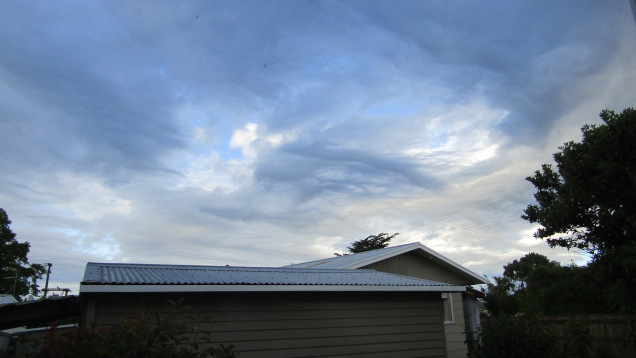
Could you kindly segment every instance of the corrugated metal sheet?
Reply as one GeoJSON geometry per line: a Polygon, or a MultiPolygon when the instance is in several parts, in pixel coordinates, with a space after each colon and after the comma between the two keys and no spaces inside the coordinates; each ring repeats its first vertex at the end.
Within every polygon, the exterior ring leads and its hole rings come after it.
{"type": "Polygon", "coordinates": [[[250,267],[207,266],[157,265],[99,263],[88,263],[86,269],[82,285],[340,285],[363,286],[434,286],[451,287],[449,284],[368,270],[352,269],[308,269],[286,268],[250,267]]]}
{"type": "Polygon", "coordinates": [[[473,284],[481,284],[489,282],[484,277],[474,272],[444,256],[425,246],[418,242],[395,246],[359,253],[295,264],[289,265],[283,267],[293,268],[332,269],[356,269],[377,262],[409,252],[416,252],[445,268],[466,278],[473,284]]]}
{"type": "Polygon", "coordinates": [[[294,268],[313,268],[336,269],[342,268],[379,257],[389,256],[395,252],[400,252],[411,248],[415,249],[421,246],[417,243],[411,243],[402,245],[395,246],[353,254],[344,255],[336,257],[289,265],[283,267],[294,268]]]}

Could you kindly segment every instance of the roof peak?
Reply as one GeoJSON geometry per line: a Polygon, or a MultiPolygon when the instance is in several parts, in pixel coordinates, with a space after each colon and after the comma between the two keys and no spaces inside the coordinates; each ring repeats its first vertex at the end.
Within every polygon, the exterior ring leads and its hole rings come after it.
{"type": "Polygon", "coordinates": [[[477,284],[486,283],[485,278],[444,256],[424,245],[420,242],[414,242],[403,244],[384,248],[330,258],[328,258],[290,265],[283,267],[321,269],[327,268],[340,269],[358,269],[372,264],[381,261],[413,251],[418,251],[425,254],[431,260],[437,261],[440,265],[457,272],[473,281],[472,284],[477,284]]]}

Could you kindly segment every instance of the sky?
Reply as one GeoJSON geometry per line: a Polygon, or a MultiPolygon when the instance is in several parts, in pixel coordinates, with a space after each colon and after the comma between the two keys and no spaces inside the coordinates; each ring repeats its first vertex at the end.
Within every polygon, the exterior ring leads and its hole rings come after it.
{"type": "Polygon", "coordinates": [[[583,124],[600,123],[599,114],[604,108],[619,111],[636,105],[636,21],[629,0],[595,1],[290,1],[265,1],[5,1],[0,4],[0,205],[8,214],[18,241],[31,243],[30,263],[52,263],[51,287],[78,289],[87,262],[104,262],[252,266],[280,266],[328,257],[345,250],[351,242],[379,233],[399,233],[391,245],[419,242],[473,271],[490,277],[502,274],[502,266],[533,251],[566,264],[587,262],[583,253],[552,248],[532,235],[538,227],[521,219],[524,209],[533,202],[534,187],[526,180],[567,141],[580,139],[583,124]]]}

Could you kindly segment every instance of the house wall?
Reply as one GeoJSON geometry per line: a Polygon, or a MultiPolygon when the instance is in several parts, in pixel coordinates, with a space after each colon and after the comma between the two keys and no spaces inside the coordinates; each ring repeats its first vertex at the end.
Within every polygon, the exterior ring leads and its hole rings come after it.
{"type": "Polygon", "coordinates": [[[465,326],[465,318],[463,306],[462,293],[460,292],[455,292],[451,294],[453,307],[454,319],[454,323],[445,323],[444,325],[446,345],[447,355],[448,358],[465,358],[467,353],[465,326]]]}
{"type": "Polygon", "coordinates": [[[440,293],[401,292],[397,293],[346,293],[332,292],[304,293],[281,292],[277,293],[204,293],[179,295],[147,294],[100,294],[86,295],[84,324],[92,323],[97,328],[118,323],[125,317],[144,309],[159,310],[166,305],[167,300],[185,298],[184,305],[191,307],[190,312],[213,317],[210,322],[199,323],[203,330],[213,332],[212,338],[215,342],[234,345],[241,358],[260,357],[314,357],[318,356],[341,357],[445,357],[445,340],[440,293]]]}
{"type": "Polygon", "coordinates": [[[374,269],[378,271],[425,279],[430,280],[459,285],[463,285],[468,284],[465,278],[453,273],[433,262],[426,260],[420,255],[414,252],[409,252],[362,267],[360,269],[374,269]]]}
{"type": "MultiPolygon", "coordinates": [[[[466,284],[466,279],[449,271],[413,252],[410,252],[397,256],[362,267],[360,269],[374,269],[378,271],[431,280],[458,285],[466,284]]],[[[452,300],[454,319],[454,323],[445,323],[444,328],[447,354],[449,358],[461,357],[465,358],[468,351],[468,347],[465,343],[466,339],[464,306],[462,300],[462,296],[460,292],[452,293],[452,300]]]]}

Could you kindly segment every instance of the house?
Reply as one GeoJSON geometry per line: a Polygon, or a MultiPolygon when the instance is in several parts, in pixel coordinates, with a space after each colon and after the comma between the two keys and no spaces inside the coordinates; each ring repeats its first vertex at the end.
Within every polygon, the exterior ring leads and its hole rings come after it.
{"type": "MultiPolygon", "coordinates": [[[[447,349],[442,296],[453,297],[467,291],[462,278],[467,273],[457,265],[451,272],[462,284],[448,283],[361,268],[350,269],[332,268],[195,266],[88,263],[80,290],[83,305],[80,325],[86,327],[97,327],[115,324],[134,313],[147,309],[158,311],[165,307],[168,300],[183,300],[195,313],[213,317],[210,321],[192,323],[211,333],[216,343],[233,344],[239,357],[378,357],[447,357],[447,349]]],[[[419,251],[403,257],[420,256],[419,251]]]]}
{"type": "Polygon", "coordinates": [[[479,327],[479,312],[476,298],[482,294],[469,286],[488,283],[485,278],[456,263],[418,242],[413,243],[369,251],[286,266],[292,268],[323,269],[371,269],[382,272],[435,281],[456,285],[467,286],[467,290],[441,293],[444,305],[444,325],[446,350],[448,358],[457,357],[465,357],[467,352],[466,340],[474,337],[479,327]]]}

